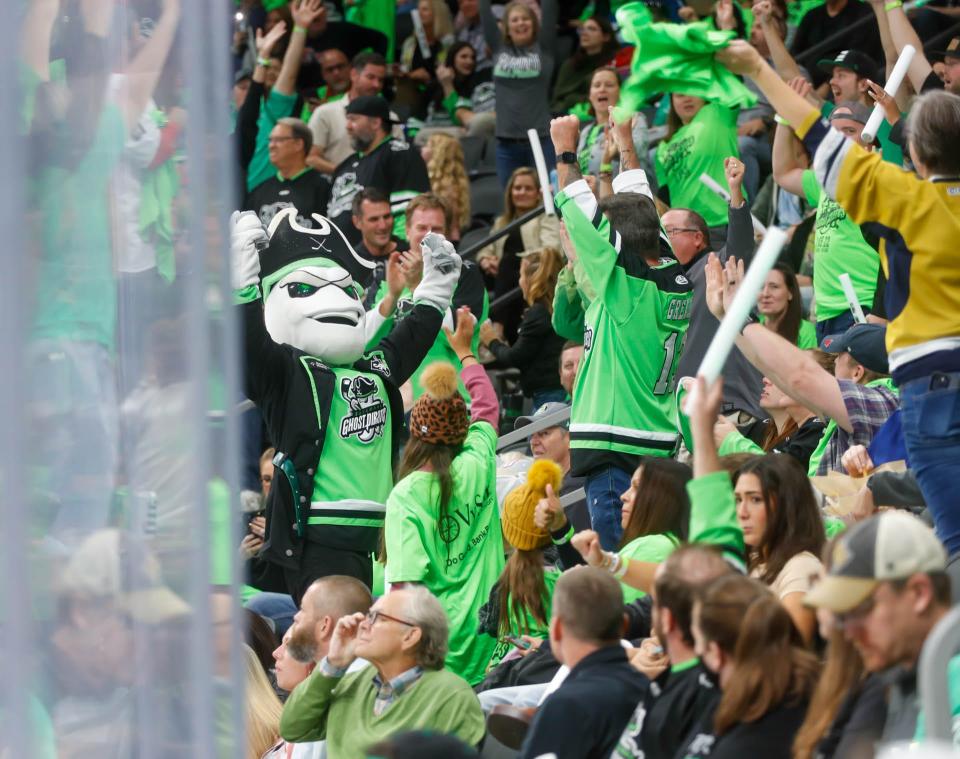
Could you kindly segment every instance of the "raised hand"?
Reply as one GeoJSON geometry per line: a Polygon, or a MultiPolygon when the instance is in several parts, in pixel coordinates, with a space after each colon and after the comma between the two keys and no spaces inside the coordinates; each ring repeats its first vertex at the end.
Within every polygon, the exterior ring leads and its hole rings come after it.
{"type": "Polygon", "coordinates": [[[257,57],[263,59],[269,59],[275,46],[285,34],[287,29],[286,23],[281,20],[274,25],[265,35],[261,27],[256,29],[256,49],[257,57]]]}
{"type": "Polygon", "coordinates": [[[269,238],[257,214],[252,211],[234,211],[231,217],[231,278],[234,289],[241,290],[249,286],[258,284],[260,271],[259,250],[269,244],[269,238]]]}
{"type": "Polygon", "coordinates": [[[734,39],[727,46],[715,54],[716,59],[733,73],[753,77],[760,69],[763,61],[761,56],[755,48],[744,40],[734,39]]]}
{"type": "Polygon", "coordinates": [[[867,79],[866,82],[869,89],[869,94],[872,99],[882,107],[884,111],[885,119],[892,125],[896,123],[900,118],[900,112],[895,99],[886,92],[882,86],[871,80],[867,79]]]}
{"type": "Polygon", "coordinates": [[[448,343],[459,358],[472,353],[472,341],[476,323],[476,318],[468,306],[461,306],[456,313],[456,330],[451,330],[447,327],[442,327],[448,343]]]}
{"type": "Polygon", "coordinates": [[[710,252],[705,267],[705,281],[706,285],[705,294],[706,305],[710,311],[718,320],[722,320],[725,313],[723,293],[723,267],[715,253],[710,252]]]}
{"type": "Polygon", "coordinates": [[[579,117],[572,115],[568,115],[552,119],[550,123],[550,133],[555,149],[556,153],[576,151],[579,138],[580,124],[579,117]]]}
{"type": "Polygon", "coordinates": [[[406,285],[406,281],[401,261],[401,254],[395,251],[389,255],[386,265],[385,272],[385,280],[387,284],[388,292],[395,300],[399,298],[403,290],[406,285]]]}
{"type": "Polygon", "coordinates": [[[306,29],[318,18],[326,14],[326,9],[322,0],[296,0],[289,5],[291,14],[295,27],[300,27],[306,29]]]}
{"type": "Polygon", "coordinates": [[[731,197],[731,206],[736,207],[740,207],[744,201],[742,190],[742,185],[744,177],[745,167],[742,161],[735,157],[729,157],[724,160],[724,170],[725,176],[731,197]]]}
{"type": "Polygon", "coordinates": [[[535,508],[534,517],[534,523],[539,529],[554,532],[564,527],[568,522],[558,496],[554,493],[552,485],[548,484],[546,488],[546,496],[540,500],[535,508]]]}

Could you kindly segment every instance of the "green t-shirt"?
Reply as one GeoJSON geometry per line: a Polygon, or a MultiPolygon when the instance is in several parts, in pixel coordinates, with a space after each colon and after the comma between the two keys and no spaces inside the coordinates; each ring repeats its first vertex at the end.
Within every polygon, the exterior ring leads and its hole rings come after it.
{"type": "MultiPolygon", "coordinates": [[[[670,533],[640,536],[621,548],[618,554],[624,558],[644,562],[659,563],[665,560],[674,551],[678,544],[676,537],[670,533]]],[[[643,591],[637,589],[625,583],[621,583],[624,597],[624,603],[629,603],[646,595],[643,591]]]]}
{"type": "Polygon", "coordinates": [[[858,225],[851,220],[844,209],[823,191],[813,170],[808,169],[803,172],[802,183],[805,196],[809,204],[817,206],[815,229],[813,279],[817,321],[824,321],[846,312],[849,308],[839,277],[843,273],[849,274],[861,306],[866,309],[872,308],[877,283],[879,264],[879,255],[865,240],[858,225]]]}
{"type": "Polygon", "coordinates": [[[728,224],[728,204],[700,181],[701,174],[706,173],[722,187],[726,185],[723,163],[726,157],[739,157],[736,126],[738,111],[715,103],[706,103],[688,125],[681,127],[670,140],[661,142],[656,150],[656,173],[659,184],[668,186],[671,206],[696,209],[711,227],[728,224]]]}
{"type": "Polygon", "coordinates": [[[297,98],[296,94],[288,95],[278,92],[275,87],[262,100],[258,122],[254,153],[247,168],[247,190],[250,191],[263,182],[275,176],[276,169],[269,160],[269,139],[271,131],[279,119],[292,116],[297,98]]]}
{"type": "MultiPolygon", "coordinates": [[[[549,621],[552,610],[552,597],[556,583],[560,576],[561,572],[552,568],[544,568],[545,591],[543,599],[543,604],[546,623],[539,623],[526,608],[522,612],[522,624],[518,625],[512,615],[510,619],[509,634],[519,637],[525,635],[531,637],[545,639],[549,638],[549,621]]],[[[509,644],[498,640],[488,666],[488,670],[497,666],[503,658],[513,647],[509,644]]],[[[500,609],[501,619],[508,614],[508,609],[500,609]]],[[[508,600],[508,608],[512,599],[508,600]]]]}
{"type": "MultiPolygon", "coordinates": [[[[812,322],[806,319],[801,319],[798,333],[795,343],[802,350],[808,350],[815,349],[819,347],[816,337],[816,329],[812,322]]],[[[759,318],[759,323],[765,323],[766,319],[762,314],[759,318]]]]}
{"type": "Polygon", "coordinates": [[[453,460],[451,472],[454,485],[446,516],[439,515],[439,484],[432,472],[418,471],[410,473],[395,486],[387,501],[385,539],[387,557],[386,576],[387,583],[410,582],[423,584],[439,599],[449,617],[450,629],[447,668],[473,685],[481,681],[496,643],[492,637],[478,634],[478,611],[488,598],[490,590],[501,574],[504,564],[503,546],[495,482],[496,464],[495,455],[497,432],[487,422],[477,422],[471,425],[461,451],[453,460]]]}
{"type": "Polygon", "coordinates": [[[37,265],[36,281],[39,287],[33,324],[34,337],[96,342],[112,350],[115,336],[116,300],[111,232],[109,179],[122,154],[128,134],[122,113],[116,104],[107,103],[102,110],[92,144],[74,169],[66,169],[53,159],[40,170],[35,190],[40,211],[42,248],[37,265]]]}

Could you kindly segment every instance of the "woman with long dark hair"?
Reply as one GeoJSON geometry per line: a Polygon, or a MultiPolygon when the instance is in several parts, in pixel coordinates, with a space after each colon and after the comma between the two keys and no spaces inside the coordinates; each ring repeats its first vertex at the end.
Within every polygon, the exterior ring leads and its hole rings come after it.
{"type": "Polygon", "coordinates": [[[793,457],[782,454],[769,454],[747,462],[734,476],[734,491],[738,519],[747,549],[750,575],[767,584],[787,610],[805,641],[811,641],[816,627],[815,612],[803,605],[803,598],[811,586],[811,577],[822,573],[822,565],[819,558],[825,541],[823,520],[805,471],[793,457]]]}
{"type": "Polygon", "coordinates": [[[578,104],[586,101],[590,81],[594,71],[612,60],[620,46],[609,19],[600,15],[594,15],[582,22],[578,30],[580,43],[572,55],[560,65],[554,88],[551,106],[553,113],[564,114],[578,104]]]}
{"type": "Polygon", "coordinates": [[[692,735],[683,756],[717,759],[738,759],[763,756],[767,759],[790,759],[792,738],[802,723],[810,696],[815,686],[819,665],[814,655],[804,649],[803,642],[785,609],[760,582],[740,575],[728,575],[714,580],[705,587],[694,604],[692,626],[696,651],[704,665],[715,675],[721,694],[712,714],[706,715],[692,735]]]}
{"type": "Polygon", "coordinates": [[[457,41],[448,49],[444,63],[437,65],[436,74],[441,87],[432,105],[433,118],[427,121],[431,123],[440,123],[438,112],[443,111],[453,124],[465,127],[470,135],[492,135],[495,124],[495,94],[491,68],[477,69],[477,52],[469,42],[457,41]]]}
{"type": "Polygon", "coordinates": [[[471,398],[470,418],[463,398],[458,391],[456,372],[450,364],[439,362],[427,366],[420,378],[425,392],[415,403],[410,416],[410,438],[400,463],[398,481],[387,500],[384,539],[386,554],[386,581],[394,585],[405,583],[423,584],[441,601],[450,622],[448,668],[474,685],[481,680],[496,641],[476,634],[477,613],[503,569],[504,559],[495,483],[497,428],[500,410],[492,384],[470,350],[475,320],[467,306],[458,310],[456,333],[444,328],[450,343],[463,367],[460,373],[471,398]]]}
{"type": "Polygon", "coordinates": [[[805,350],[818,348],[815,326],[810,321],[803,318],[801,295],[796,275],[788,265],[777,263],[770,271],[758,296],[757,305],[761,323],[790,342],[805,350]]]}

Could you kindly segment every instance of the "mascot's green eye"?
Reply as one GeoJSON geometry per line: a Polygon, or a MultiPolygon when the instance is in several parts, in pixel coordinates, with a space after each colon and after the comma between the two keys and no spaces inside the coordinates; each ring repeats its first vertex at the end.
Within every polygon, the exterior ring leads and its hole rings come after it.
{"type": "Polygon", "coordinates": [[[302,298],[311,296],[318,291],[318,287],[303,283],[291,283],[286,286],[289,296],[293,298],[302,298]]]}

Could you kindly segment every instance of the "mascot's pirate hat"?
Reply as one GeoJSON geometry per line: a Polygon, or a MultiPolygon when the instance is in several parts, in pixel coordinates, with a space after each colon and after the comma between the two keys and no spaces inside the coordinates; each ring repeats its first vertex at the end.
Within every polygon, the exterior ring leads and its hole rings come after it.
{"type": "Polygon", "coordinates": [[[374,262],[358,255],[347,239],[335,224],[319,214],[312,214],[313,228],[305,227],[298,223],[298,211],[290,206],[276,214],[268,228],[269,243],[260,253],[260,271],[262,295],[265,301],[273,286],[290,272],[307,266],[328,267],[337,266],[346,270],[360,287],[364,288],[368,285],[375,266],[374,262]]]}

